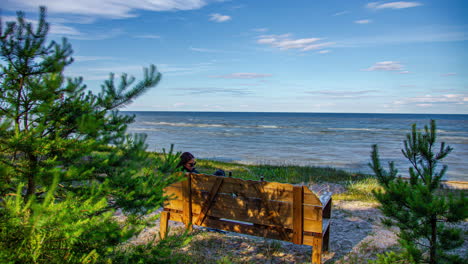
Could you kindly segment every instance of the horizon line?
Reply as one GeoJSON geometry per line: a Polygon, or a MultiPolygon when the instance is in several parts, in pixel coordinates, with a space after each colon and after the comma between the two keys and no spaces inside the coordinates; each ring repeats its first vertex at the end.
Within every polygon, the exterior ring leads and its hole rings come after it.
{"type": "Polygon", "coordinates": [[[289,113],[294,114],[386,114],[409,115],[468,115],[468,113],[461,114],[459,113],[453,114],[455,113],[384,113],[378,112],[380,113],[364,112],[288,112],[266,111],[205,111],[183,110],[119,110],[122,112],[182,112],[180,113],[186,112],[209,113],[268,113],[287,114],[289,113]]]}

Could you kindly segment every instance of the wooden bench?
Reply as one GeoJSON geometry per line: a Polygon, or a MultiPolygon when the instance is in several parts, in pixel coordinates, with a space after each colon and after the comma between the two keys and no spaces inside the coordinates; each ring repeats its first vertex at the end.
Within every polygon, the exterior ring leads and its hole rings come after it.
{"type": "Polygon", "coordinates": [[[161,217],[160,234],[163,239],[167,233],[168,220],[183,222],[189,230],[194,225],[215,228],[228,231],[286,241],[301,245],[309,245],[313,247],[312,264],[320,264],[322,251],[327,251],[329,246],[331,207],[331,193],[318,197],[306,187],[280,183],[263,181],[253,181],[234,178],[200,174],[191,174],[187,173],[186,180],[171,185],[165,188],[165,194],[171,198],[165,203],[161,217]]]}

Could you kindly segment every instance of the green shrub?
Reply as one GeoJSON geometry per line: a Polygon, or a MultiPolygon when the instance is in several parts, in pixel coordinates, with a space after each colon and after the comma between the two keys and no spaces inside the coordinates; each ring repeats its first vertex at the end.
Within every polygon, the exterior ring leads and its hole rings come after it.
{"type": "Polygon", "coordinates": [[[399,253],[392,251],[382,254],[378,254],[378,256],[376,260],[369,261],[369,264],[416,264],[412,258],[409,254],[403,252],[399,253]]]}

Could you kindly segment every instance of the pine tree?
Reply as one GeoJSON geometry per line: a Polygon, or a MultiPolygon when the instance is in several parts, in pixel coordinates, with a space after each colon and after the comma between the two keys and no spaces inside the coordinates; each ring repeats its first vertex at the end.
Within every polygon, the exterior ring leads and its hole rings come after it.
{"type": "Polygon", "coordinates": [[[389,162],[389,171],[384,170],[380,163],[377,145],[374,145],[371,156],[373,164],[369,164],[382,187],[383,191],[374,192],[375,197],[381,204],[380,208],[387,218],[383,223],[399,227],[399,242],[415,261],[434,264],[439,263],[462,263],[461,257],[447,254],[446,251],[460,246],[463,242],[461,231],[453,226],[453,223],[466,219],[468,215],[467,199],[462,191],[457,198],[440,188],[442,179],[447,169],[446,164],[440,169],[439,162],[447,156],[453,149],[442,142],[437,153],[433,152],[436,147],[436,126],[435,121],[431,120],[430,127],[425,126],[424,132],[417,131],[416,125],[412,125],[412,132],[407,135],[402,152],[411,165],[409,169],[409,180],[403,179],[396,170],[393,162],[389,162]]]}
{"type": "Polygon", "coordinates": [[[158,157],[150,157],[146,150],[145,137],[141,135],[128,135],[125,130],[135,117],[119,113],[119,109],[127,105],[160,81],[161,75],[153,65],[144,70],[144,79],[136,83],[135,78],[122,74],[119,80],[112,74],[103,85],[100,93],[95,94],[87,90],[81,78],[65,78],[64,69],[73,62],[71,45],[64,39],[59,43],[52,41],[47,44],[48,25],[45,8],[40,8],[39,21],[35,27],[25,19],[23,12],[18,12],[17,22],[0,23],[0,56],[3,61],[0,66],[0,263],[34,263],[95,262],[113,252],[118,244],[139,232],[149,222],[143,216],[159,207],[164,199],[162,189],[175,178],[170,175],[171,167],[158,157]],[[126,222],[117,224],[111,214],[117,207],[127,214],[126,222]],[[165,173],[158,171],[157,167],[165,167],[165,173]]]}

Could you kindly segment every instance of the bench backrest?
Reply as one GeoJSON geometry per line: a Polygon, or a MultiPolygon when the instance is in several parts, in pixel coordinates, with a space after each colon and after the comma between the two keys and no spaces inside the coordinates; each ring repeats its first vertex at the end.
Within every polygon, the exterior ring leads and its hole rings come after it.
{"type": "Polygon", "coordinates": [[[199,174],[187,174],[185,181],[175,183],[165,188],[165,195],[171,196],[164,206],[164,210],[169,212],[169,220],[184,222],[187,226],[194,225],[209,227],[246,234],[287,241],[295,243],[314,246],[314,238],[323,236],[329,226],[329,219],[331,215],[331,195],[318,197],[306,187],[273,182],[244,180],[236,178],[199,174]]]}

